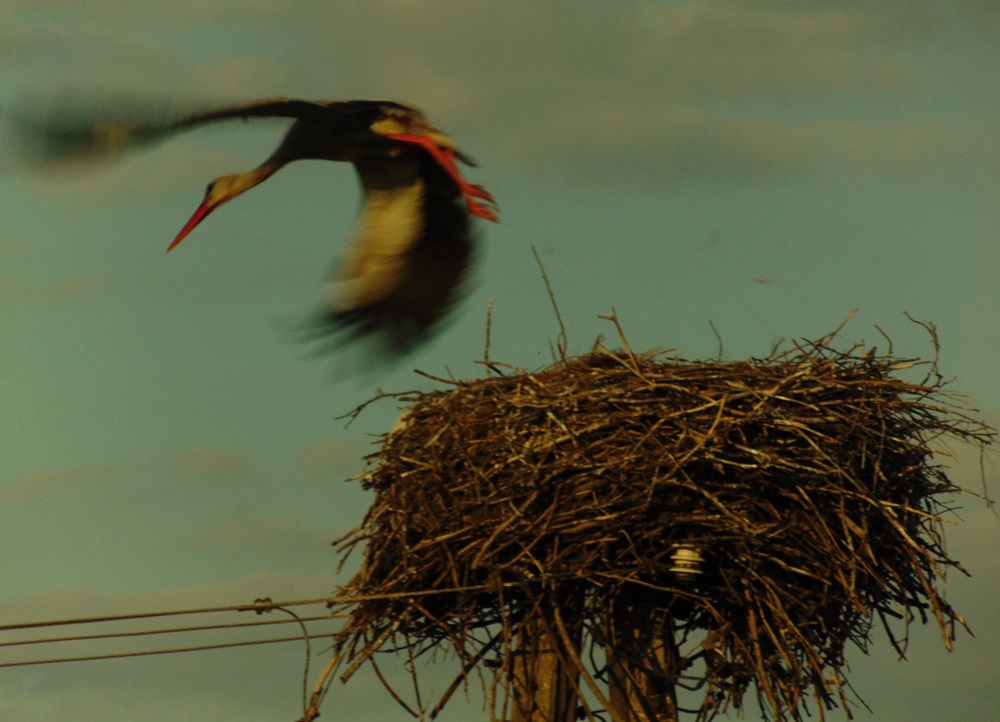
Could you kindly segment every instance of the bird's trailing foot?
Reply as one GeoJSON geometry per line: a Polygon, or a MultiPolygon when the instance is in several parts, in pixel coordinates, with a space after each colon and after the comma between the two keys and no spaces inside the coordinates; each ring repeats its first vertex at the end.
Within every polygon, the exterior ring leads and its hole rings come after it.
{"type": "Polygon", "coordinates": [[[421,146],[431,155],[456,183],[471,214],[493,222],[499,222],[498,212],[499,208],[492,195],[481,186],[470,183],[463,177],[455,161],[455,150],[443,148],[430,136],[413,134],[397,133],[388,133],[384,135],[391,139],[421,146]],[[480,198],[485,204],[475,200],[480,198]]]}

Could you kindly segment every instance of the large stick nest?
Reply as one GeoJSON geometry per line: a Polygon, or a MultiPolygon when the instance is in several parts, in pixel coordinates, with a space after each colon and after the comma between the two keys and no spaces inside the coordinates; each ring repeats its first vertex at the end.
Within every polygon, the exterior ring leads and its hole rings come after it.
{"type": "MultiPolygon", "coordinates": [[[[361,525],[341,541],[344,551],[366,542],[364,567],[342,591],[368,599],[349,605],[350,619],[338,637],[339,654],[352,671],[380,650],[406,648],[413,658],[435,648],[455,652],[463,666],[460,681],[476,670],[488,690],[509,690],[510,656],[520,616],[555,599],[576,599],[564,613],[583,624],[585,644],[700,690],[698,717],[704,720],[740,702],[752,682],[763,712],[783,720],[846,702],[842,669],[848,640],[866,650],[876,620],[902,653],[910,620],[936,621],[949,645],[960,617],[942,598],[943,573],[958,564],[944,550],[940,518],[958,490],[933,458],[942,435],[986,445],[994,431],[961,412],[944,392],[935,367],[920,383],[902,380],[916,364],[856,348],[838,353],[825,339],[765,358],[733,363],[666,360],[601,349],[542,369],[451,383],[448,389],[404,396],[407,408],[362,479],[377,499],[361,525]],[[658,647],[682,650],[678,669],[661,669],[648,651],[658,647]],[[639,630],[621,630],[623,604],[639,630]]],[[[598,681],[606,671],[599,660],[579,670],[598,681]]],[[[581,660],[570,648],[568,665],[581,660]]]]}

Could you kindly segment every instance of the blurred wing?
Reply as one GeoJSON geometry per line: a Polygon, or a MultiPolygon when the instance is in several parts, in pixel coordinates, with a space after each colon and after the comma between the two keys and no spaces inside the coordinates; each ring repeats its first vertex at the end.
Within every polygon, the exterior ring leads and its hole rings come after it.
{"type": "Polygon", "coordinates": [[[44,103],[25,103],[11,119],[17,131],[21,153],[30,161],[48,163],[112,157],[124,151],[164,139],[176,133],[208,123],[237,118],[268,117],[306,119],[328,117],[331,112],[348,112],[334,107],[337,102],[323,103],[276,97],[193,113],[191,106],[182,107],[166,98],[134,95],[98,95],[68,94],[44,103]]]}
{"type": "Polygon", "coordinates": [[[429,338],[432,328],[444,317],[457,300],[471,262],[474,244],[469,216],[451,181],[421,152],[356,164],[366,193],[360,219],[346,251],[343,265],[332,284],[330,305],[319,314],[311,328],[313,336],[334,334],[333,347],[337,338],[381,337],[394,355],[407,352],[429,338]]]}

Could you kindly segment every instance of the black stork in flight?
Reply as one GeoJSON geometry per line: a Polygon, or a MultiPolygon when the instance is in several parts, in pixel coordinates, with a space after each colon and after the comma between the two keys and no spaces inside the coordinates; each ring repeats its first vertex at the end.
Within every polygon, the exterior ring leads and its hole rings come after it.
{"type": "Polygon", "coordinates": [[[156,141],[195,127],[224,120],[274,117],[294,120],[278,147],[262,164],[245,172],[221,176],[209,183],[203,201],[169,246],[172,250],[215,209],[262,182],[290,162],[303,159],[345,161],[354,164],[365,194],[361,213],[326,302],[310,327],[310,335],[323,336],[343,331],[348,338],[383,336],[394,354],[403,354],[427,338],[431,329],[452,307],[471,263],[474,244],[471,216],[498,222],[496,203],[486,190],[465,180],[455,161],[475,165],[446,134],[432,124],[418,107],[397,101],[310,101],[288,98],[271,98],[168,119],[162,108],[144,107],[137,113],[115,114],[114,108],[87,119],[60,108],[43,122],[22,122],[21,127],[30,132],[37,151],[49,159],[110,155],[130,147],[156,141]],[[149,121],[155,112],[162,118],[149,121]]]}

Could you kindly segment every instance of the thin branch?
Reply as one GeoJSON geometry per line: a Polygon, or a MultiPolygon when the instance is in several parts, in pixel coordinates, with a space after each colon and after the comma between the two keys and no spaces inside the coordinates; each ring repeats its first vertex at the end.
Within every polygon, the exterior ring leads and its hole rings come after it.
{"type": "Polygon", "coordinates": [[[551,284],[549,280],[542,262],[536,248],[532,245],[532,251],[548,293],[550,301],[560,329],[560,332],[557,338],[557,349],[559,353],[559,359],[565,361],[567,350],[567,337],[564,324],[559,310],[551,284]]]}

